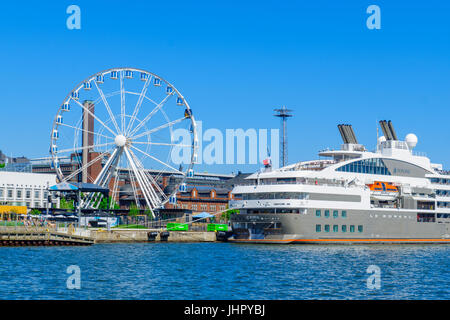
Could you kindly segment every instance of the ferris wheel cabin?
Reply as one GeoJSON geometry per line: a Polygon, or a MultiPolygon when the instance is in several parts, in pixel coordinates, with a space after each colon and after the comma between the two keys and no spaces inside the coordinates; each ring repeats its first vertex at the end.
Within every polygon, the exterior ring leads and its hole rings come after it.
{"type": "Polygon", "coordinates": [[[148,81],[146,80],[150,77],[149,76],[147,73],[141,72],[140,76],[140,80],[144,81],[148,81]]]}
{"type": "Polygon", "coordinates": [[[70,104],[67,102],[63,104],[61,109],[62,111],[66,111],[66,112],[70,110],[70,104]]]}
{"type": "Polygon", "coordinates": [[[153,82],[154,86],[161,86],[161,79],[157,78],[154,78],[154,84],[153,82]]]}
{"type": "Polygon", "coordinates": [[[79,99],[79,95],[78,91],[73,91],[71,94],[72,99],[77,100],[79,99]]]}
{"type": "Polygon", "coordinates": [[[89,82],[84,82],[84,89],[87,90],[91,90],[92,88],[92,84],[89,82]]]}
{"type": "Polygon", "coordinates": [[[133,72],[130,70],[125,70],[125,78],[130,79],[132,79],[133,75],[133,72]]]}

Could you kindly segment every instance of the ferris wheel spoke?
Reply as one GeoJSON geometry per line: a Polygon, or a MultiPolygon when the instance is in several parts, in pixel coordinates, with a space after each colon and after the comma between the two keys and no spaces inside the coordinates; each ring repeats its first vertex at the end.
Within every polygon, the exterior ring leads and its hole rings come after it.
{"type": "Polygon", "coordinates": [[[110,151],[111,150],[109,150],[102,153],[86,164],[82,166],[73,172],[68,176],[63,179],[63,182],[67,182],[68,181],[74,177],[79,174],[83,171],[103,157],[107,155],[110,151]]]}
{"type": "Polygon", "coordinates": [[[167,95],[161,102],[157,104],[153,110],[132,130],[134,131],[131,131],[130,135],[133,135],[138,132],[139,129],[144,126],[156,112],[161,109],[170,98],[173,95],[167,95]]]}
{"type": "Polygon", "coordinates": [[[182,117],[184,118],[181,118],[174,120],[162,125],[144,132],[133,137],[131,138],[133,139],[137,139],[146,135],[156,132],[165,128],[170,127],[175,124],[183,121],[188,118],[186,117],[182,117]]]}
{"type": "Polygon", "coordinates": [[[103,147],[115,144],[114,142],[110,142],[108,143],[100,144],[85,146],[76,147],[68,149],[64,149],[56,151],[55,153],[58,154],[70,152],[71,153],[88,149],[92,149],[100,147],[103,147]]]}
{"type": "Polygon", "coordinates": [[[108,102],[103,92],[99,86],[98,87],[97,81],[94,81],[96,87],[106,108],[109,115],[118,133],[120,130],[118,125],[112,112],[108,102]]]}
{"type": "Polygon", "coordinates": [[[167,143],[149,142],[141,141],[143,142],[137,141],[133,141],[133,144],[137,144],[152,145],[170,146],[185,148],[190,148],[193,146],[191,145],[177,144],[167,143]]]}
{"type": "Polygon", "coordinates": [[[121,115],[122,127],[122,131],[120,132],[124,133],[125,127],[125,97],[124,84],[123,77],[124,79],[123,71],[121,71],[120,74],[120,88],[121,106],[121,115]]]}
{"type": "Polygon", "coordinates": [[[105,128],[113,134],[113,136],[114,136],[118,135],[111,129],[93,113],[78,101],[76,100],[72,100],[74,101],[84,110],[91,116],[95,119],[105,128]]]}
{"type": "Polygon", "coordinates": [[[114,140],[114,138],[110,136],[108,136],[95,132],[80,128],[80,127],[73,126],[62,123],[59,123],[58,126],[64,126],[70,128],[72,128],[77,131],[79,130],[87,133],[92,134],[103,137],[109,139],[114,140]]]}
{"type": "MultiPolygon", "coordinates": [[[[156,106],[158,105],[158,102],[156,102],[152,99],[149,97],[145,95],[144,94],[143,98],[149,101],[156,106]]],[[[140,96],[140,92],[136,92],[125,90],[125,93],[128,94],[139,96],[140,96]]]]}
{"type": "Polygon", "coordinates": [[[151,82],[152,76],[151,76],[147,78],[146,82],[145,82],[136,104],[131,118],[126,131],[128,135],[129,131],[130,130],[131,130],[133,124],[138,114],[147,91],[148,87],[151,82]]]}
{"type": "Polygon", "coordinates": [[[132,145],[131,144],[131,148],[132,148],[138,151],[148,157],[171,169],[176,172],[183,175],[184,177],[185,173],[178,170],[166,163],[147,153],[139,149],[132,145]]]}

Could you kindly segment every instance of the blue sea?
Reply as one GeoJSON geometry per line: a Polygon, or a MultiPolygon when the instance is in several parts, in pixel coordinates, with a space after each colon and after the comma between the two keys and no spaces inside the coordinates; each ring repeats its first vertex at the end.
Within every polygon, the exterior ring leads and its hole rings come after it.
{"type": "Polygon", "coordinates": [[[137,244],[98,244],[88,247],[0,247],[0,299],[450,299],[450,245],[420,245],[362,246],[356,245],[334,246],[280,245],[245,245],[226,243],[141,243],[137,244]],[[74,265],[79,267],[78,279],[79,289],[69,289],[67,283],[73,273],[67,273],[68,267],[74,265]],[[378,266],[379,289],[367,285],[367,280],[372,274],[367,272],[368,266],[378,266]]]}

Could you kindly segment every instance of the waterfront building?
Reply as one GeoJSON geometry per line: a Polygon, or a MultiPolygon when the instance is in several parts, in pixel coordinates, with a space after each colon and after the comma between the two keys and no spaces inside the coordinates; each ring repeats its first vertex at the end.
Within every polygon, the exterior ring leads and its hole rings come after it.
{"type": "Polygon", "coordinates": [[[0,152],[0,171],[19,172],[31,172],[31,164],[29,159],[23,156],[21,157],[9,157],[2,153],[1,149],[0,152]]]}
{"type": "MultiPolygon", "coordinates": [[[[18,172],[2,172],[0,174],[0,202],[5,205],[24,206],[28,208],[40,208],[42,209],[47,207],[48,195],[47,187],[56,184],[56,174],[41,174],[18,172]]],[[[53,206],[58,207],[60,202],[56,198],[51,200],[53,206]]]]}

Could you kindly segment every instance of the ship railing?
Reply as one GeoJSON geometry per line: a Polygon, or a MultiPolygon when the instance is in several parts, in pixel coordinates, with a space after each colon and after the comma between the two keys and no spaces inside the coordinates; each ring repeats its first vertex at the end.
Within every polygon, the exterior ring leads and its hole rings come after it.
{"type": "Polygon", "coordinates": [[[257,183],[251,182],[240,182],[235,185],[236,186],[244,186],[265,185],[283,185],[287,184],[300,185],[312,185],[323,186],[352,187],[356,187],[359,185],[346,185],[345,182],[335,183],[325,183],[317,182],[293,181],[275,181],[273,182],[261,182],[257,183]]]}
{"type": "Polygon", "coordinates": [[[377,205],[371,204],[371,208],[384,208],[397,209],[398,207],[394,205],[386,205],[388,204],[381,205],[377,205]]]}

